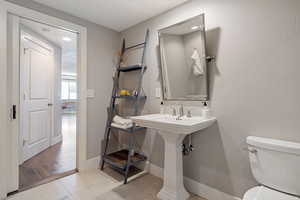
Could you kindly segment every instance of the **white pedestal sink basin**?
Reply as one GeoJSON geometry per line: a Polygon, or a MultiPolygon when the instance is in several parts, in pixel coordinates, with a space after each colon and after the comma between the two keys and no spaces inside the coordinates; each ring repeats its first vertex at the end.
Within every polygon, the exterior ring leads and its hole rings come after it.
{"type": "Polygon", "coordinates": [[[211,118],[193,117],[190,118],[182,117],[181,120],[176,120],[176,117],[170,115],[164,114],[153,114],[151,115],[147,115],[132,117],[131,118],[137,125],[158,130],[162,136],[165,142],[165,150],[164,173],[164,182],[162,190],[159,192],[158,197],[162,200],[185,200],[189,198],[189,194],[186,190],[183,184],[183,174],[182,151],[182,147],[181,145],[183,140],[187,135],[192,133],[206,128],[212,125],[216,120],[216,118],[212,117],[211,118]]]}

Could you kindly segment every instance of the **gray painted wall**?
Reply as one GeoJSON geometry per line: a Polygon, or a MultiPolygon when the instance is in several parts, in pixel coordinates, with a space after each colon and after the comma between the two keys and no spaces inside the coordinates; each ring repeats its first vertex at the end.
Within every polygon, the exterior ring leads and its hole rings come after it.
{"type": "MultiPolygon", "coordinates": [[[[128,29],[121,34],[131,43],[142,41],[146,28],[151,28],[150,46],[147,55],[147,61],[148,69],[145,76],[144,89],[149,97],[144,108],[144,113],[152,113],[159,112],[160,100],[155,98],[155,88],[160,87],[159,74],[158,38],[157,30],[202,13],[206,13],[207,41],[208,54],[217,56],[217,62],[208,66],[210,73],[210,83],[211,105],[214,115],[218,118],[218,123],[194,136],[194,143],[196,150],[184,160],[184,174],[193,179],[218,189],[224,192],[241,197],[246,190],[256,184],[251,174],[247,154],[242,148],[246,146],[244,141],[248,135],[254,135],[300,142],[300,109],[298,105],[300,101],[299,87],[300,83],[300,59],[299,55],[300,49],[300,1],[296,0],[255,0],[251,1],[245,0],[229,0],[225,1],[217,0],[193,0],[164,14],[128,29]]],[[[163,166],[163,153],[164,146],[161,137],[155,134],[151,137],[149,132],[143,142],[145,150],[150,156],[151,161],[158,166],[163,166]]]]}
{"type": "Polygon", "coordinates": [[[106,119],[106,108],[109,104],[109,100],[112,87],[112,68],[114,65],[113,58],[120,45],[120,33],[79,18],[34,2],[30,0],[7,0],[10,2],[56,17],[81,25],[87,27],[87,34],[88,42],[87,46],[88,74],[88,88],[95,89],[96,97],[88,100],[88,148],[87,153],[88,158],[92,158],[100,154],[100,142],[103,138],[106,119]]]}
{"type": "Polygon", "coordinates": [[[186,65],[185,55],[185,51],[184,53],[185,48],[184,43],[183,36],[180,35],[162,34],[163,39],[161,41],[163,44],[163,52],[165,60],[165,65],[167,69],[165,69],[168,76],[168,80],[167,78],[166,83],[168,86],[168,90],[169,97],[178,98],[180,98],[186,96],[186,91],[183,86],[187,85],[187,80],[189,73],[188,69],[186,69],[187,63],[186,65]]]}

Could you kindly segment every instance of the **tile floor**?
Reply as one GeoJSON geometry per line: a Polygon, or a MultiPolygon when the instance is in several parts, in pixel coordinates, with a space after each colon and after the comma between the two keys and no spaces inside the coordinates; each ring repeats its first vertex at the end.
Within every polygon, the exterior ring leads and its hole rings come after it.
{"type": "MultiPolygon", "coordinates": [[[[122,185],[113,189],[110,191],[101,195],[96,199],[98,200],[160,200],[156,197],[162,186],[162,181],[161,179],[151,175],[145,175],[145,176],[138,178],[126,185],[122,185]]],[[[189,200],[206,200],[204,199],[199,197],[192,194],[189,200]]]]}
{"type": "Polygon", "coordinates": [[[121,183],[115,180],[102,172],[98,170],[92,170],[85,172],[79,173],[62,178],[47,184],[42,185],[26,191],[19,193],[8,198],[10,200],[71,200],[94,200],[102,194],[111,190],[116,187],[118,187],[121,183]]]}
{"type": "MultiPolygon", "coordinates": [[[[75,174],[52,182],[14,195],[8,198],[8,200],[78,200],[157,200],[156,196],[162,185],[162,180],[151,175],[146,175],[135,180],[124,186],[121,182],[116,180],[109,176],[105,173],[98,170],[91,170],[89,171],[75,174]]],[[[189,200],[205,200],[199,197],[192,196],[189,200]]]]}

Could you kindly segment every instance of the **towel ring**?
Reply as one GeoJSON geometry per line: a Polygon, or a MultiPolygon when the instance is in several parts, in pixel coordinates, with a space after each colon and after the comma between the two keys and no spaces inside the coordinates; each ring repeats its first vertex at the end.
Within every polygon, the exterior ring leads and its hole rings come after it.
{"type": "Polygon", "coordinates": [[[206,56],[206,61],[209,62],[215,61],[216,57],[214,56],[206,56]]]}

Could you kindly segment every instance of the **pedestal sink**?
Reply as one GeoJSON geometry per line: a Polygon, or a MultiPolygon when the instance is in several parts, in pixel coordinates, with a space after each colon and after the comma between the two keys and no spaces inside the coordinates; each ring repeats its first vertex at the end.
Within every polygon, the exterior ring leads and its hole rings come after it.
{"type": "Polygon", "coordinates": [[[182,147],[181,145],[183,140],[187,135],[192,133],[206,128],[212,125],[217,119],[213,117],[209,118],[195,117],[188,118],[183,116],[180,120],[176,119],[177,117],[165,114],[152,114],[150,115],[136,116],[131,118],[137,125],[158,130],[162,136],[165,142],[165,150],[164,173],[164,181],[162,190],[158,193],[158,198],[162,200],[185,200],[189,198],[189,194],[186,190],[183,184],[183,174],[182,147]]]}

